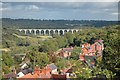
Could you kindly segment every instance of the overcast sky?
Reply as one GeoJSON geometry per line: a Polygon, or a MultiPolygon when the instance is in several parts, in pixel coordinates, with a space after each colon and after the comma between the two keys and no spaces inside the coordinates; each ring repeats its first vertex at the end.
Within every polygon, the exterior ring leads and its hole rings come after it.
{"type": "Polygon", "coordinates": [[[17,18],[34,19],[65,19],[69,20],[67,19],[74,20],[118,20],[118,2],[1,2],[0,5],[2,5],[1,9],[0,7],[0,12],[2,12],[2,17],[5,18],[17,18]]]}

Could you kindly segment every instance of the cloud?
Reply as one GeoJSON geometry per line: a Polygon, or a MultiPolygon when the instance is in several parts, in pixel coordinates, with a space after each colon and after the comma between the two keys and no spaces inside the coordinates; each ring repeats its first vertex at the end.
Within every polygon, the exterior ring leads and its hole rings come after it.
{"type": "Polygon", "coordinates": [[[45,3],[47,2],[40,2],[42,3],[37,3],[35,4],[39,6],[40,5],[42,7],[47,8],[51,9],[49,8],[56,9],[79,9],[83,10],[88,9],[99,9],[112,8],[116,8],[119,6],[117,4],[119,3],[115,2],[117,3],[113,2],[51,2],[45,3]]]}
{"type": "Polygon", "coordinates": [[[13,3],[12,2],[8,4],[9,3],[5,3],[5,5],[8,7],[12,7],[14,9],[20,9],[24,10],[24,9],[28,10],[32,10],[47,9],[82,9],[80,10],[93,9],[95,10],[100,9],[107,9],[112,8],[110,9],[117,8],[118,7],[117,3],[111,2],[46,2],[48,3],[44,2],[36,2],[32,3],[28,2],[24,3],[25,2],[21,3],[19,2],[13,3]]]}
{"type": "Polygon", "coordinates": [[[104,19],[102,18],[109,19],[116,19],[112,17],[115,17],[116,13],[113,12],[117,12],[118,5],[116,4],[118,3],[112,2],[31,2],[33,3],[29,2],[8,2],[3,4],[3,8],[1,9],[0,10],[4,10],[3,9],[6,11],[10,11],[8,12],[4,12],[4,13],[3,17],[4,16],[15,18],[19,17],[20,18],[31,18],[48,19],[62,19],[60,18],[67,19],[104,19]]]}
{"type": "Polygon", "coordinates": [[[8,8],[0,8],[0,11],[4,11],[9,10],[8,8]]]}
{"type": "Polygon", "coordinates": [[[25,9],[30,10],[39,10],[40,8],[38,6],[34,5],[29,5],[27,8],[27,5],[25,9]]]}
{"type": "Polygon", "coordinates": [[[40,10],[42,8],[40,8],[36,5],[31,4],[27,3],[23,3],[13,2],[15,3],[9,2],[7,3],[5,2],[0,9],[2,11],[25,11],[32,10],[30,11],[40,10]]]}
{"type": "Polygon", "coordinates": [[[118,2],[120,0],[66,0],[68,1],[64,0],[1,0],[4,2],[118,2]]]}
{"type": "Polygon", "coordinates": [[[117,14],[117,17],[120,13],[116,12],[112,13],[111,14],[116,16],[117,14]]]}
{"type": "Polygon", "coordinates": [[[0,1],[0,5],[3,5],[2,1],[1,3],[0,1]]]}
{"type": "Polygon", "coordinates": [[[10,4],[8,8],[8,5],[7,7],[5,6],[9,4],[5,4],[1,2],[0,3],[0,11],[5,11],[10,10],[11,6],[10,8],[10,4]]]}

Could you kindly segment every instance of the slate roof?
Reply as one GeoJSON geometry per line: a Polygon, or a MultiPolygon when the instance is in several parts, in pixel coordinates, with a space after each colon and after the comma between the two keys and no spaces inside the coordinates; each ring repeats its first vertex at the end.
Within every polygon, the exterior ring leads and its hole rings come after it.
{"type": "Polygon", "coordinates": [[[12,73],[5,74],[4,77],[5,78],[9,78],[16,77],[16,74],[12,72],[12,73]]]}
{"type": "Polygon", "coordinates": [[[86,46],[86,49],[89,50],[92,48],[90,46],[86,46]]]}
{"type": "Polygon", "coordinates": [[[60,71],[67,73],[72,73],[72,68],[65,68],[60,71]]]}
{"type": "Polygon", "coordinates": [[[32,68],[27,68],[29,69],[24,69],[20,71],[25,74],[32,73],[33,72],[32,68]]]}
{"type": "Polygon", "coordinates": [[[70,52],[74,49],[72,48],[64,48],[60,51],[63,52],[67,51],[70,52]]]}
{"type": "Polygon", "coordinates": [[[50,63],[47,67],[51,68],[52,70],[57,69],[57,67],[53,62],[51,65],[50,63]]]}
{"type": "Polygon", "coordinates": [[[97,42],[101,44],[103,44],[103,40],[97,40],[94,42],[97,42]]]}
{"type": "Polygon", "coordinates": [[[94,56],[86,56],[84,57],[86,61],[95,62],[96,60],[94,56]]]}

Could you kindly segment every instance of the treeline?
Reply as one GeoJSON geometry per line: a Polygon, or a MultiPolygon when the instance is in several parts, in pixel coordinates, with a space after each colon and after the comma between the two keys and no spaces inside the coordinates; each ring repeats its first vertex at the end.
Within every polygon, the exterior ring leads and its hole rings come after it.
{"type": "Polygon", "coordinates": [[[3,27],[7,27],[11,28],[15,27],[16,28],[60,28],[58,29],[63,28],[74,28],[89,27],[96,27],[109,26],[116,25],[120,23],[117,21],[109,21],[95,20],[41,20],[27,19],[14,19],[6,18],[2,18],[2,23],[3,27]]]}

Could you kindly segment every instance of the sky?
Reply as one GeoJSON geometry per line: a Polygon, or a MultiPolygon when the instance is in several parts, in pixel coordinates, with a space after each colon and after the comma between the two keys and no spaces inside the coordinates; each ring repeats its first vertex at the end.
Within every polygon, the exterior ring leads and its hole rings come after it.
{"type": "Polygon", "coordinates": [[[17,2],[13,0],[13,2],[9,0],[4,0],[4,2],[1,2],[0,5],[2,5],[2,7],[0,7],[0,13],[2,13],[2,18],[11,18],[16,19],[20,18],[29,19],[52,19],[59,20],[57,19],[74,20],[109,20],[118,20],[118,2],[113,1],[111,0],[111,2],[105,1],[107,2],[98,2],[96,1],[92,2],[85,1],[82,2],[70,0],[69,2],[47,2],[43,1],[37,2],[30,0],[32,1],[21,2],[17,2]]]}

